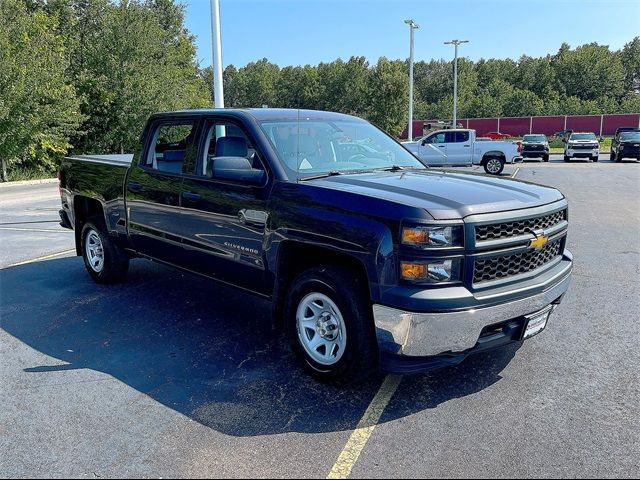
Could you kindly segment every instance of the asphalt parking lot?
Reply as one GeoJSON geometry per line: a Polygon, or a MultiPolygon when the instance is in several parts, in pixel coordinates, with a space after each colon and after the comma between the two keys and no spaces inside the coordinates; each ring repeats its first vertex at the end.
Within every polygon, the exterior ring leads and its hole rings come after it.
{"type": "MultiPolygon", "coordinates": [[[[270,329],[268,304],[213,282],[146,261],[135,260],[125,284],[107,287],[92,283],[80,258],[73,256],[73,234],[57,226],[58,195],[56,184],[0,187],[0,460],[0,477],[326,477],[334,466],[386,378],[353,388],[337,388],[317,383],[301,371],[279,332],[270,329]]],[[[358,455],[347,452],[351,477],[634,477],[640,476],[640,220],[640,163],[611,163],[604,154],[598,164],[585,161],[566,163],[557,155],[548,163],[529,162],[505,168],[503,175],[558,187],[570,201],[569,247],[575,258],[573,284],[546,331],[523,344],[473,357],[458,366],[394,380],[386,406],[358,455]]]]}

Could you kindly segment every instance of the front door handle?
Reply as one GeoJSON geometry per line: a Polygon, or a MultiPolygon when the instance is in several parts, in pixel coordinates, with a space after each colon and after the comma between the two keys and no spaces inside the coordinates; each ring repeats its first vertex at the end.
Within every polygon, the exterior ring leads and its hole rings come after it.
{"type": "Polygon", "coordinates": [[[447,146],[445,145],[440,145],[437,147],[441,148],[445,148],[447,146]]]}
{"type": "Polygon", "coordinates": [[[133,181],[129,181],[128,184],[128,190],[131,191],[139,191],[143,189],[143,185],[138,182],[133,181]]]}
{"type": "Polygon", "coordinates": [[[194,201],[198,201],[202,200],[202,196],[199,194],[191,192],[182,192],[182,197],[186,200],[194,201]]]}

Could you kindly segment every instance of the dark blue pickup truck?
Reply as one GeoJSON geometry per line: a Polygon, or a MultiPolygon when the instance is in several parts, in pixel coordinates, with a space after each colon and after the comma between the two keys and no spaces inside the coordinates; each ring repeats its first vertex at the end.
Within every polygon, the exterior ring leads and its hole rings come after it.
{"type": "Polygon", "coordinates": [[[566,247],[568,215],[567,200],[555,189],[510,179],[428,169],[391,137],[364,120],[347,115],[316,111],[268,109],[174,111],[150,117],[135,155],[66,157],[59,169],[62,225],[75,230],[76,248],[94,281],[111,284],[125,277],[131,257],[147,258],[206,276],[271,300],[274,323],[287,329],[293,345],[306,366],[319,378],[345,383],[361,380],[379,369],[406,373],[459,363],[470,354],[525,339],[541,331],[568,288],[573,259],[566,247]]]}

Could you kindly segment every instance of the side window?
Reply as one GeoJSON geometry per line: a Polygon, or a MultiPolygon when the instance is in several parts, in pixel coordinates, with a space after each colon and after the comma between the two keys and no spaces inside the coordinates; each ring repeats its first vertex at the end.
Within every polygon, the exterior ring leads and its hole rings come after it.
{"type": "MultiPolygon", "coordinates": [[[[235,181],[242,183],[244,179],[266,178],[264,165],[252,141],[239,126],[232,122],[210,122],[205,130],[204,154],[198,163],[196,175],[210,178],[235,181]]],[[[249,183],[256,183],[254,180],[249,183]]]]}
{"type": "Polygon", "coordinates": [[[177,122],[167,123],[161,124],[157,126],[154,132],[151,145],[142,165],[160,171],[174,173],[180,173],[193,171],[197,157],[197,146],[195,145],[196,129],[196,124],[190,121],[181,123],[177,122]]]}
{"type": "Polygon", "coordinates": [[[433,136],[428,137],[426,143],[436,144],[437,143],[445,143],[445,132],[440,132],[440,133],[432,135],[433,136]]]}
{"type": "Polygon", "coordinates": [[[455,136],[454,141],[457,143],[463,143],[468,141],[469,139],[469,132],[467,131],[457,131],[456,133],[455,131],[455,136]]]}

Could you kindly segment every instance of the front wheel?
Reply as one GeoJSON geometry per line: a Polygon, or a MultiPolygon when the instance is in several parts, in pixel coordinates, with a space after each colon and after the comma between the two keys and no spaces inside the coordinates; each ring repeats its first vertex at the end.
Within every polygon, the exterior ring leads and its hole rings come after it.
{"type": "Polygon", "coordinates": [[[599,157],[597,156],[593,156],[595,157],[591,157],[591,160],[594,162],[598,162],[599,157]]]}
{"type": "Polygon", "coordinates": [[[95,282],[103,284],[110,284],[120,282],[125,276],[129,267],[129,259],[123,251],[119,248],[108,234],[102,217],[98,216],[93,216],[87,220],[82,229],[81,236],[82,255],[86,269],[95,282]]]}
{"type": "Polygon", "coordinates": [[[491,157],[484,162],[484,169],[486,173],[494,175],[498,175],[502,172],[504,168],[505,162],[504,160],[498,157],[491,157]]]}
{"type": "Polygon", "coordinates": [[[613,162],[615,161],[615,155],[613,151],[611,152],[610,153],[610,161],[613,162]]]}
{"type": "Polygon", "coordinates": [[[543,158],[543,162],[549,162],[549,155],[544,155],[543,158]]]}
{"type": "Polygon", "coordinates": [[[293,348],[311,374],[321,380],[344,384],[359,383],[378,371],[379,355],[374,326],[372,310],[366,287],[361,280],[346,268],[330,265],[310,268],[297,277],[290,288],[285,311],[287,325],[293,348]]]}
{"type": "Polygon", "coordinates": [[[571,157],[570,157],[566,155],[564,155],[564,160],[565,162],[569,162],[571,157]]]}

